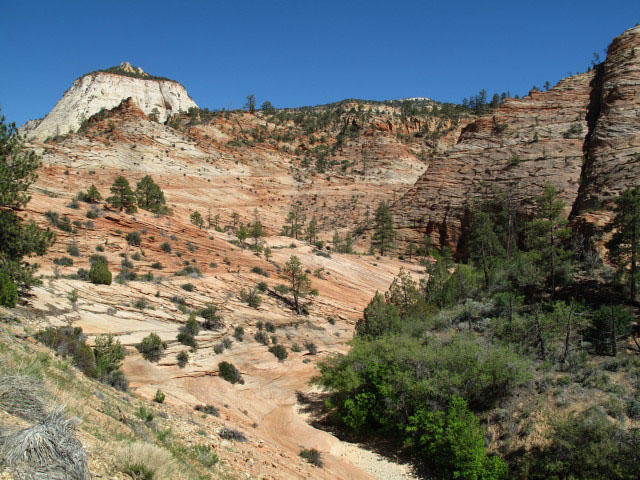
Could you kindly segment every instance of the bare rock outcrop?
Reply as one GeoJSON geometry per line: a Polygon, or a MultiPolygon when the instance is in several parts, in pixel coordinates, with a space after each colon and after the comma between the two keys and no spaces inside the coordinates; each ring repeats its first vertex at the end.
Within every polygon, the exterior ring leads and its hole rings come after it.
{"type": "Polygon", "coordinates": [[[464,129],[456,145],[443,155],[435,158],[427,170],[410,190],[392,206],[401,240],[418,241],[426,234],[430,236],[435,244],[457,248],[462,236],[462,229],[469,206],[479,198],[487,195],[504,194],[521,203],[538,194],[548,181],[558,188],[570,206],[578,194],[582,167],[584,137],[587,131],[586,113],[590,102],[591,87],[595,74],[590,72],[564,79],[548,92],[533,92],[521,99],[507,99],[494,113],[479,118],[464,129]]]}
{"type": "Polygon", "coordinates": [[[612,199],[628,187],[640,184],[640,25],[626,31],[610,44],[606,61],[601,66],[601,88],[598,92],[599,102],[599,114],[589,139],[583,187],[575,209],[578,214],[593,210],[609,209],[612,199]]]}
{"type": "Polygon", "coordinates": [[[435,245],[452,247],[455,251],[463,247],[465,224],[468,220],[468,209],[478,199],[502,194],[525,212],[530,208],[532,199],[539,194],[546,183],[554,185],[567,205],[566,214],[574,220],[593,224],[596,230],[607,221],[612,199],[627,187],[640,184],[640,25],[626,31],[611,43],[606,60],[591,71],[564,79],[548,92],[532,92],[522,99],[508,99],[491,114],[479,118],[464,129],[457,144],[443,155],[435,158],[413,187],[392,206],[402,241],[418,241],[428,234],[435,245]]]}
{"type": "Polygon", "coordinates": [[[126,74],[103,71],[93,72],[78,78],[47,116],[39,122],[31,121],[24,125],[20,131],[29,138],[41,140],[45,138],[77,131],[83,121],[103,109],[111,109],[117,106],[125,99],[131,97],[143,112],[147,115],[153,114],[160,121],[164,121],[170,116],[197,106],[181,84],[171,80],[154,78],[124,62],[117,70],[126,74]]]}

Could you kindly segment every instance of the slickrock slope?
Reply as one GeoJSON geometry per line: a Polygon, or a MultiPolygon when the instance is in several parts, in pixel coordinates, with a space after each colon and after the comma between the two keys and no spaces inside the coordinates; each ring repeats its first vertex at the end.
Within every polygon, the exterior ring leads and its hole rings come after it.
{"type": "Polygon", "coordinates": [[[420,241],[425,234],[431,237],[435,245],[449,246],[456,250],[461,239],[462,228],[467,210],[474,200],[488,195],[503,194],[518,202],[537,195],[545,183],[550,182],[560,190],[565,201],[571,205],[577,196],[582,167],[584,137],[587,130],[586,112],[589,105],[593,73],[586,73],[564,79],[548,92],[533,92],[521,99],[508,99],[490,115],[484,116],[467,126],[461,135],[458,144],[443,155],[434,159],[428,169],[405,195],[392,206],[403,240],[420,241]]]}
{"type": "Polygon", "coordinates": [[[588,210],[598,210],[611,206],[611,199],[629,186],[638,185],[640,178],[640,25],[628,30],[618,37],[610,44],[606,61],[601,67],[600,78],[601,87],[599,93],[599,114],[593,131],[588,140],[588,154],[585,171],[584,186],[576,207],[576,213],[582,213],[588,210]]]}
{"type": "Polygon", "coordinates": [[[45,118],[38,122],[31,121],[23,126],[22,131],[26,137],[40,140],[77,131],[82,122],[101,110],[116,107],[125,99],[131,97],[146,114],[157,113],[159,121],[164,121],[171,115],[197,107],[182,85],[174,81],[154,79],[146,79],[143,72],[139,69],[134,70],[129,63],[124,63],[119,67],[125,72],[144,76],[139,78],[101,71],[90,73],[78,78],[53,109],[45,118]]]}
{"type": "Polygon", "coordinates": [[[319,223],[320,238],[330,240],[334,231],[349,230],[361,223],[380,200],[392,201],[400,197],[426,169],[429,157],[435,149],[413,134],[439,129],[443,133],[438,142],[441,147],[456,140],[460,127],[445,119],[401,119],[387,113],[371,114],[371,118],[356,118],[349,114],[334,114],[335,125],[309,132],[291,120],[260,114],[252,115],[241,112],[226,112],[207,117],[203,114],[173,116],[169,125],[151,121],[131,97],[109,111],[102,112],[89,119],[82,132],[47,142],[31,144],[41,153],[48,172],[40,178],[39,185],[54,192],[60,189],[60,181],[66,185],[60,190],[68,195],[93,183],[105,193],[115,177],[125,171],[130,182],[136,182],[149,173],[165,190],[171,207],[184,208],[186,212],[197,210],[205,216],[210,209],[213,216],[220,214],[221,225],[229,225],[232,212],[237,212],[244,223],[252,218],[254,208],[258,208],[263,222],[269,233],[280,233],[290,207],[295,202],[300,202],[308,223],[314,215],[319,223]],[[317,171],[317,158],[323,154],[327,165],[323,173],[317,171]],[[348,126],[349,132],[336,147],[337,139],[348,126]],[[69,177],[58,177],[64,171],[73,172],[69,177]],[[333,148],[335,155],[327,154],[333,148]]]}

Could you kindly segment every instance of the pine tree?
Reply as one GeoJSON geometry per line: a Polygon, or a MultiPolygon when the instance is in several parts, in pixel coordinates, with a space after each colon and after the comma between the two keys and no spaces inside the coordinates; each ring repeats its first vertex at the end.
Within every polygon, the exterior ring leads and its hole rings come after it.
{"type": "Polygon", "coordinates": [[[396,235],[394,230],[393,217],[388,205],[385,201],[381,201],[376,210],[374,218],[374,230],[372,238],[372,246],[378,248],[382,257],[387,252],[391,250],[395,247],[395,239],[396,235]]]}
{"type": "Polygon", "coordinates": [[[629,290],[629,297],[632,302],[636,299],[638,275],[638,255],[640,251],[640,187],[634,187],[626,190],[615,200],[614,217],[607,228],[614,231],[612,238],[606,243],[612,263],[616,265],[621,276],[626,276],[629,290]]]}
{"type": "Polygon", "coordinates": [[[343,240],[338,231],[335,231],[332,240],[333,250],[336,252],[341,253],[343,249],[343,240]]]}
{"type": "Polygon", "coordinates": [[[300,202],[295,202],[291,207],[290,211],[285,222],[285,226],[283,228],[283,234],[290,237],[297,239],[302,234],[302,230],[305,219],[300,202]]]}
{"type": "Polygon", "coordinates": [[[169,214],[170,210],[166,205],[164,194],[158,185],[153,180],[151,176],[147,175],[140,180],[137,184],[135,193],[138,206],[143,209],[154,213],[163,214],[169,214]]]}
{"type": "Polygon", "coordinates": [[[83,196],[82,200],[83,200],[88,203],[97,203],[102,200],[101,194],[100,194],[98,190],[94,184],[92,184],[87,191],[83,196]]]}
{"type": "Polygon", "coordinates": [[[346,253],[350,254],[353,253],[353,240],[351,232],[346,232],[344,237],[343,240],[342,253],[346,253]]]}
{"type": "Polygon", "coordinates": [[[249,230],[248,234],[253,238],[254,242],[253,247],[257,254],[259,251],[259,243],[260,239],[265,235],[265,232],[262,223],[258,219],[258,211],[256,208],[254,211],[254,222],[249,226],[249,230]]]}
{"type": "Polygon", "coordinates": [[[0,264],[1,292],[10,307],[15,303],[17,290],[16,286],[28,287],[39,282],[33,275],[38,265],[25,262],[24,258],[33,255],[44,255],[55,240],[55,235],[50,229],[40,230],[33,221],[25,222],[14,212],[21,209],[31,200],[27,189],[37,178],[36,170],[40,165],[40,159],[33,151],[25,149],[23,139],[18,133],[15,124],[5,124],[5,117],[0,116],[0,264]]]}
{"type": "Polygon", "coordinates": [[[394,279],[389,289],[385,294],[385,301],[390,304],[394,305],[398,308],[401,315],[405,315],[411,306],[417,302],[419,298],[419,292],[417,282],[413,280],[410,274],[401,266],[399,273],[394,279]]]}
{"type": "Polygon", "coordinates": [[[231,215],[231,216],[233,223],[232,227],[234,231],[236,230],[238,222],[239,222],[239,215],[237,212],[233,212],[231,215]]]}
{"type": "Polygon", "coordinates": [[[136,198],[127,179],[122,176],[118,176],[115,180],[110,189],[112,196],[106,199],[107,202],[120,211],[124,210],[128,213],[133,213],[137,211],[136,202],[136,198]]]}
{"type": "Polygon", "coordinates": [[[299,315],[301,312],[300,299],[305,297],[311,292],[311,283],[307,275],[304,271],[303,267],[298,257],[294,255],[292,255],[285,265],[282,276],[289,281],[289,288],[294,298],[294,305],[297,312],[299,315]]]}
{"type": "Polygon", "coordinates": [[[307,241],[312,244],[316,244],[318,237],[317,239],[318,230],[317,221],[315,216],[313,216],[307,228],[306,233],[307,241]]]}
{"type": "Polygon", "coordinates": [[[485,286],[488,287],[490,282],[490,273],[495,263],[504,253],[504,251],[498,237],[494,230],[493,222],[490,214],[477,207],[472,212],[472,219],[470,228],[471,232],[470,245],[471,259],[482,268],[485,286]]]}
{"type": "Polygon", "coordinates": [[[204,224],[204,221],[201,214],[200,215],[199,211],[194,211],[190,216],[191,223],[195,225],[198,228],[202,228],[204,224]]]}
{"type": "Polygon", "coordinates": [[[560,273],[568,269],[569,265],[569,254],[563,246],[571,234],[568,222],[563,213],[565,203],[557,197],[557,190],[550,184],[546,184],[543,192],[536,200],[537,207],[534,218],[527,226],[527,245],[530,250],[538,253],[538,260],[543,272],[547,272],[547,280],[553,293],[560,280],[560,273]]]}

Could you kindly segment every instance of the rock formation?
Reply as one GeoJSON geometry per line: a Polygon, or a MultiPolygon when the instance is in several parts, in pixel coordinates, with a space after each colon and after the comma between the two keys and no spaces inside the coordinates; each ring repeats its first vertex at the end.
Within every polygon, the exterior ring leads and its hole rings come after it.
{"type": "Polygon", "coordinates": [[[532,198],[539,194],[546,183],[550,183],[558,189],[567,206],[567,215],[590,209],[603,208],[612,197],[630,185],[638,185],[640,176],[640,27],[638,26],[626,31],[612,42],[605,62],[589,72],[564,79],[548,92],[531,91],[524,99],[507,99],[498,109],[468,125],[453,148],[433,160],[428,169],[408,192],[392,206],[402,241],[418,241],[428,234],[436,245],[458,248],[464,240],[463,233],[469,206],[478,199],[499,194],[505,196],[527,211],[532,198]]]}
{"type": "Polygon", "coordinates": [[[125,62],[119,66],[105,71],[92,72],[77,79],[48,115],[40,121],[30,121],[22,127],[22,133],[28,137],[40,140],[77,131],[82,122],[101,110],[115,108],[126,98],[131,97],[146,115],[154,114],[161,123],[172,115],[197,106],[187,93],[183,86],[172,80],[155,78],[125,62]]]}

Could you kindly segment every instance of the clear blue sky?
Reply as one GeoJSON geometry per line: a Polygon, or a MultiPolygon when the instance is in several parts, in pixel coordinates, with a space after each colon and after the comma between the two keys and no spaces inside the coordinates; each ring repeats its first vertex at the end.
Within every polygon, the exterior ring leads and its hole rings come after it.
{"type": "Polygon", "coordinates": [[[640,22],[640,0],[469,1],[316,0],[152,1],[5,1],[0,12],[0,38],[3,55],[0,64],[0,105],[9,121],[21,122],[46,115],[74,79],[87,72],[129,61],[150,73],[175,79],[183,84],[199,106],[211,108],[241,108],[247,93],[255,93],[259,104],[266,98],[278,107],[322,104],[347,98],[385,99],[419,96],[458,102],[485,87],[489,92],[500,91],[523,94],[533,85],[540,85],[586,69],[596,51],[604,57],[603,50],[616,35],[640,22]]]}

